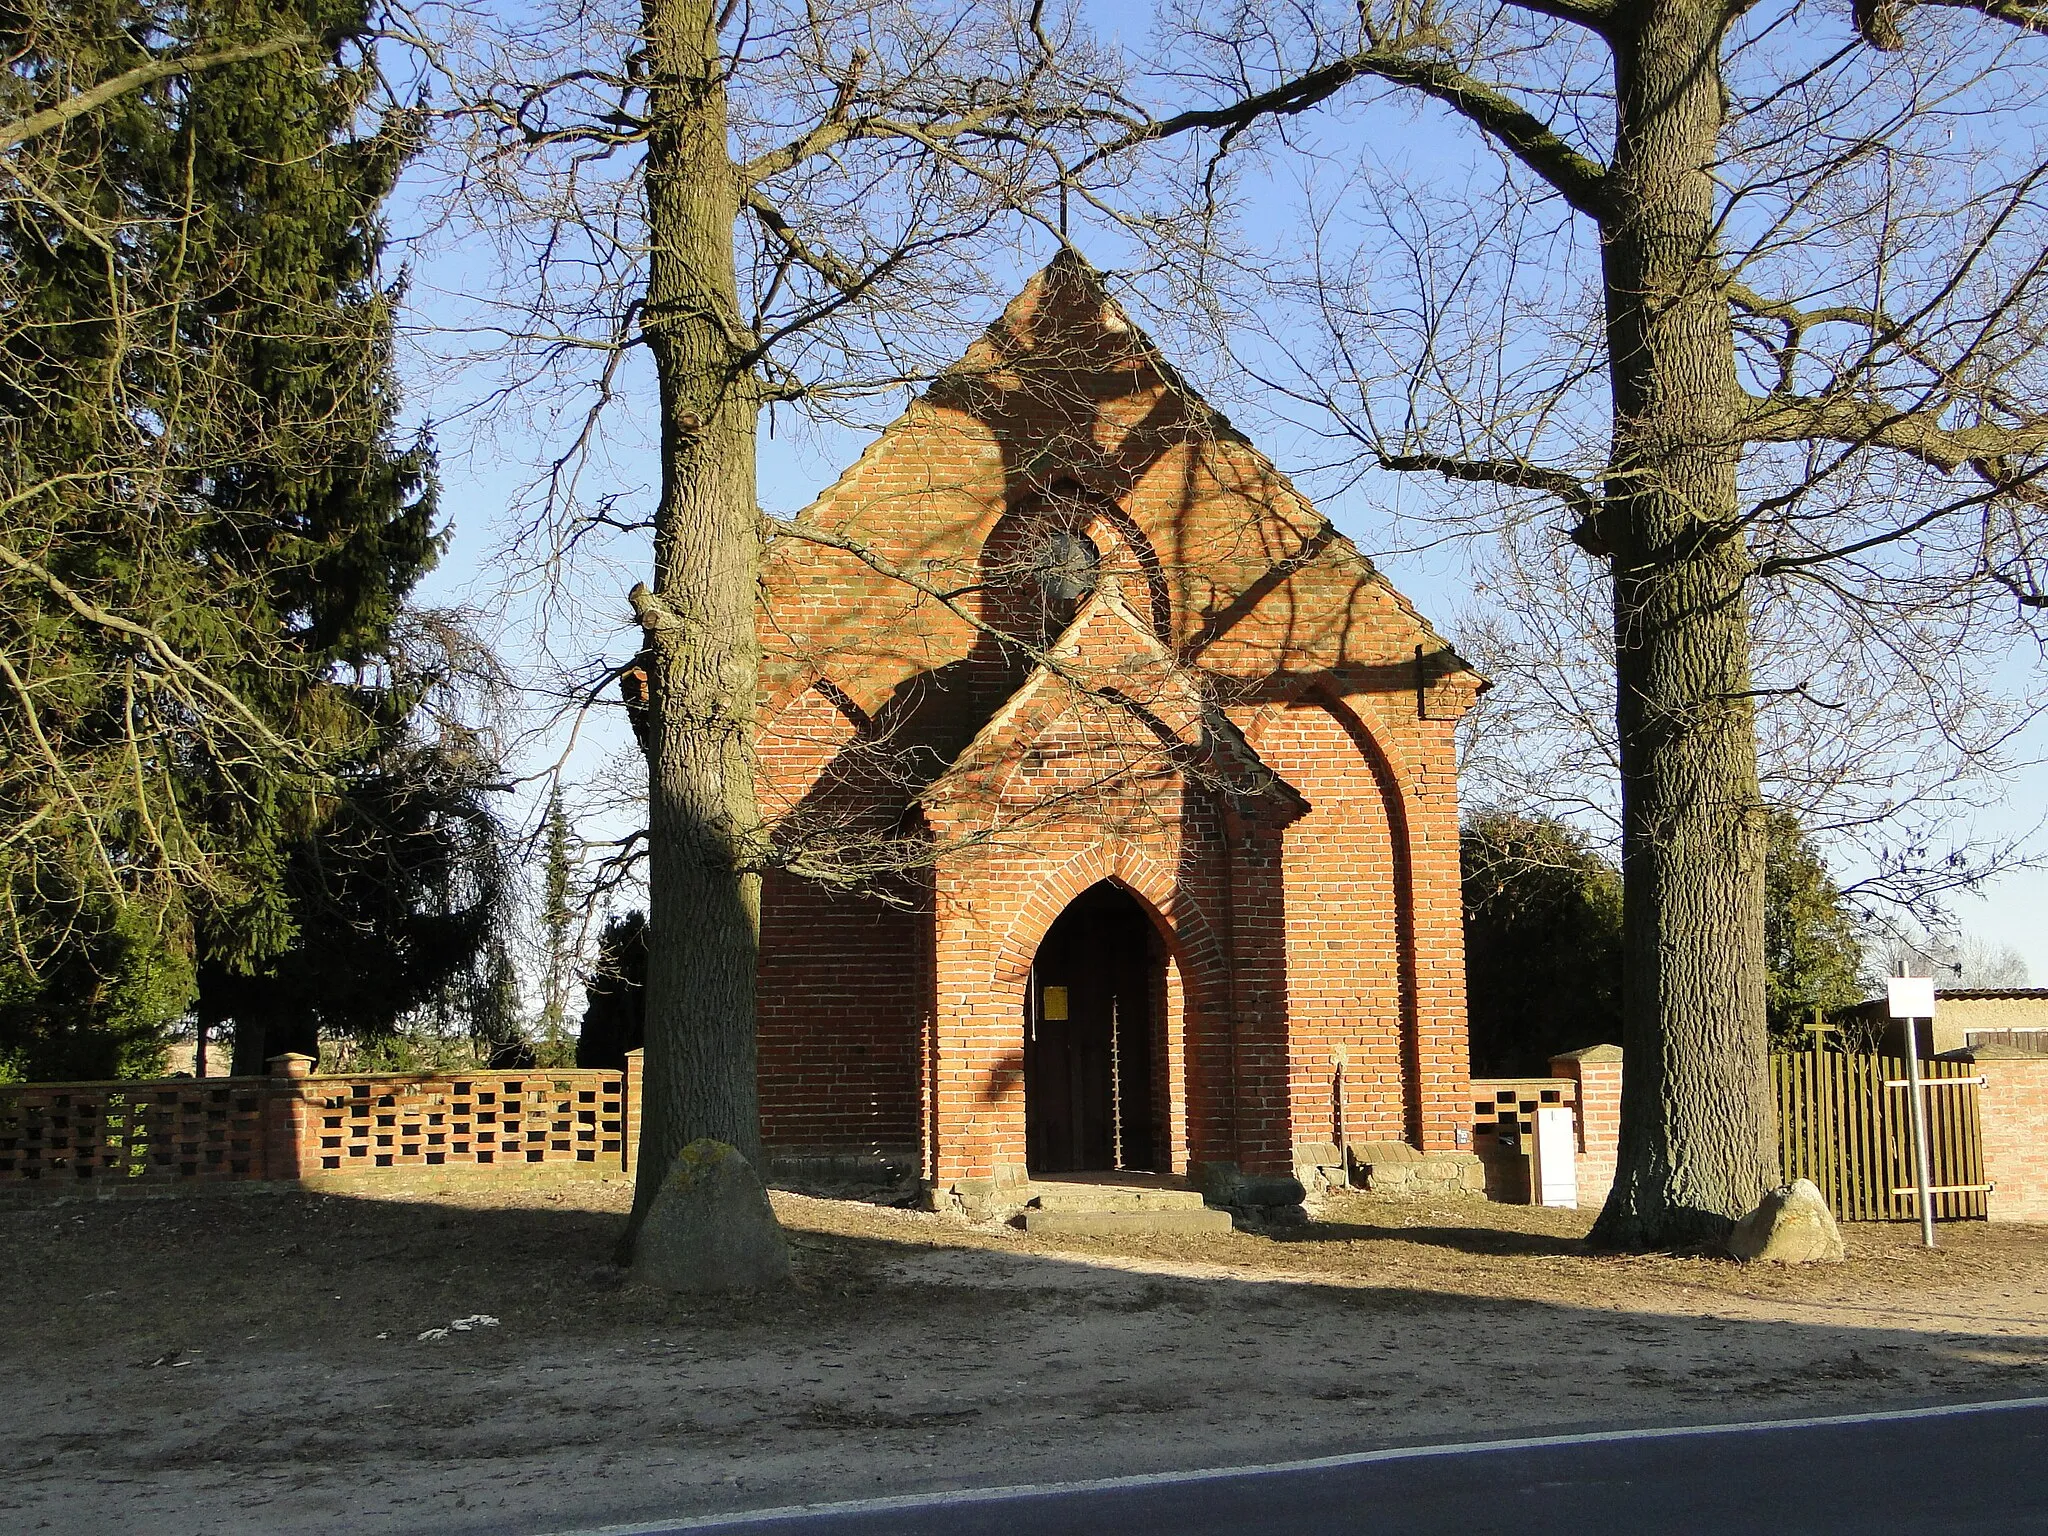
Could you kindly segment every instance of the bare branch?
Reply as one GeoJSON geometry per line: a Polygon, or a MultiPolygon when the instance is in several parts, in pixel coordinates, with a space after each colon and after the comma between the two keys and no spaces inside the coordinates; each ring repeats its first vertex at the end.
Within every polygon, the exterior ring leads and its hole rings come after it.
{"type": "Polygon", "coordinates": [[[1777,396],[1761,399],[1751,396],[1751,407],[1742,425],[1743,440],[1754,443],[1789,443],[1829,441],[1855,447],[1873,447],[1897,451],[1948,474],[1972,465],[1996,484],[2009,480],[2016,486],[2030,479],[1996,467],[2003,462],[2048,449],[2048,413],[2009,426],[1987,421],[1951,426],[1944,411],[1932,409],[1901,409],[1878,400],[1857,397],[1807,398],[1777,396]]]}
{"type": "Polygon", "coordinates": [[[10,122],[0,123],[0,149],[8,148],[85,115],[123,95],[159,81],[240,62],[264,58],[309,44],[313,40],[305,34],[292,34],[255,43],[236,45],[204,53],[164,56],[116,75],[55,105],[10,122]]]}
{"type": "Polygon", "coordinates": [[[1555,497],[1584,524],[1590,524],[1598,513],[1599,501],[1577,477],[1559,469],[1511,460],[1472,460],[1434,453],[1388,454],[1378,454],[1379,467],[1394,472],[1433,472],[1452,480],[1503,485],[1518,489],[1538,491],[1555,497]]]}
{"type": "Polygon", "coordinates": [[[1507,0],[1515,7],[1532,13],[1579,24],[1604,36],[1616,10],[1615,0],[1507,0]]]}
{"type": "Polygon", "coordinates": [[[1852,0],[1852,15],[1857,34],[1867,45],[1884,52],[1904,51],[1907,42],[1902,27],[1905,12],[1918,6],[1969,11],[2036,35],[2048,35],[2048,8],[2034,0],[1852,0]]]}
{"type": "Polygon", "coordinates": [[[1097,159],[1188,133],[1242,129],[1263,119],[1291,117],[1322,105],[1356,80],[1374,78],[1412,89],[1452,108],[1487,133],[1581,212],[1600,219],[1608,212],[1609,188],[1606,166],[1574,146],[1510,95],[1442,59],[1419,56],[1417,50],[1440,45],[1434,34],[1421,32],[1395,45],[1358,51],[1281,84],[1219,107],[1189,110],[1135,129],[1098,153],[1097,159]]]}

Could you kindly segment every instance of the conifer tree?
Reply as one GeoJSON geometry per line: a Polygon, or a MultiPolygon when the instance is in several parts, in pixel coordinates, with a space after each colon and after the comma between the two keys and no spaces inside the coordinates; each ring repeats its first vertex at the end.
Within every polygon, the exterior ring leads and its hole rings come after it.
{"type": "Polygon", "coordinates": [[[545,879],[543,924],[546,946],[546,968],[541,1035],[550,1048],[559,1046],[565,1033],[568,994],[572,974],[570,889],[572,874],[569,855],[569,825],[558,784],[551,793],[545,828],[545,879]]]}
{"type": "Polygon", "coordinates": [[[1621,875],[1579,830],[1556,818],[1484,809],[1467,819],[1460,836],[1472,1070],[1480,1077],[1545,1076],[1552,1056],[1584,1046],[1617,1043],[1621,1028],[1621,875]]]}
{"type": "Polygon", "coordinates": [[[622,1069],[627,1053],[645,1046],[645,1013],[644,994],[647,966],[647,927],[644,914],[636,910],[608,920],[599,938],[597,959],[586,985],[586,1008],[581,1020],[575,1065],[586,1068],[622,1069]]]}
{"type": "Polygon", "coordinates": [[[1764,918],[1767,1017],[1774,1046],[1783,1049],[1812,1043],[1807,1027],[1861,1001],[1863,948],[1855,918],[1829,868],[1793,813],[1774,809],[1766,823],[1764,918]]]}
{"type": "MultiPolygon", "coordinates": [[[[71,969],[183,966],[186,988],[126,987],[153,1000],[144,1035],[185,1006],[194,956],[249,970],[293,940],[289,853],[333,811],[336,767],[368,757],[404,702],[375,683],[395,613],[438,550],[428,446],[398,441],[391,359],[393,289],[379,278],[380,208],[412,144],[403,113],[359,131],[375,80],[361,0],[254,0],[169,6],[118,0],[41,0],[0,17],[11,68],[0,82],[0,196],[0,741],[0,922],[9,959],[0,986],[26,1018],[71,969]]],[[[114,1066],[146,1071],[146,1055],[124,1046],[114,1066]]]]}
{"type": "Polygon", "coordinates": [[[236,1074],[259,1074],[284,1051],[318,1056],[322,1036],[375,1042],[431,1007],[468,1015],[471,1032],[501,1048],[516,1031],[516,984],[507,994],[495,969],[509,964],[501,943],[513,896],[505,832],[490,805],[483,771],[496,765],[472,760],[454,741],[427,741],[404,729],[365,762],[342,769],[338,793],[318,829],[289,846],[281,884],[295,935],[288,947],[245,971],[219,953],[201,953],[196,1014],[206,1028],[231,1023],[236,1074]]]}

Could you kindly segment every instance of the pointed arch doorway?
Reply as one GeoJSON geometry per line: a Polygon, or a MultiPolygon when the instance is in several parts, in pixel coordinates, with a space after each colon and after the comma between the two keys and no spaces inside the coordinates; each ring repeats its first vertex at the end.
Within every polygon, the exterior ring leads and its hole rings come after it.
{"type": "Polygon", "coordinates": [[[1078,895],[1057,918],[1041,942],[1031,970],[1027,1003],[1025,1065],[1027,1166],[1032,1174],[1149,1169],[1155,1168],[1154,1083],[1155,1008],[1164,990],[1166,948],[1149,914],[1125,888],[1105,880],[1078,895]]]}

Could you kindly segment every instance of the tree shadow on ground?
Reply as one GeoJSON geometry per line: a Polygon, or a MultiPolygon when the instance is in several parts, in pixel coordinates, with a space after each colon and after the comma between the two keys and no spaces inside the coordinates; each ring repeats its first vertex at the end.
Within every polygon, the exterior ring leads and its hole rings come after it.
{"type": "Polygon", "coordinates": [[[1282,1243],[1403,1242],[1491,1256],[1516,1257],[1585,1256],[1591,1251],[1584,1238],[1482,1227],[1381,1225],[1355,1222],[1320,1220],[1298,1227],[1273,1229],[1262,1234],[1282,1243]]]}
{"type": "Polygon", "coordinates": [[[291,1484],[298,1529],[380,1533],[560,1529],[831,1497],[1298,1457],[1406,1441],[1484,1438],[1605,1423],[1695,1423],[2032,1391],[2048,1358],[2048,1232],[1956,1231],[1944,1256],[1866,1235],[1831,1273],[1756,1273],[1692,1259],[1597,1260],[1573,1237],[1480,1227],[1338,1222],[1292,1234],[1041,1251],[1030,1241],[853,1203],[786,1206],[799,1283],[785,1292],[723,1297],[672,1296],[635,1285],[607,1262],[631,1189],[251,1193],[239,1198],[77,1201],[0,1211],[0,1282],[22,1297],[0,1363],[0,1457],[24,1474],[0,1492],[0,1524],[10,1528],[275,1530],[275,1488],[291,1484]]]}

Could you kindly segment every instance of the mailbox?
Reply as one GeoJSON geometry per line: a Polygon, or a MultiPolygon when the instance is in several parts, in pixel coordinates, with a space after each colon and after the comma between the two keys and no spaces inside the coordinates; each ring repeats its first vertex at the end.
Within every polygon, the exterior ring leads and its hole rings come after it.
{"type": "Polygon", "coordinates": [[[1542,1106],[1535,1111],[1531,1179],[1532,1203],[1555,1208],[1576,1208],[1576,1136],[1573,1109],[1562,1106],[1542,1106]]]}

